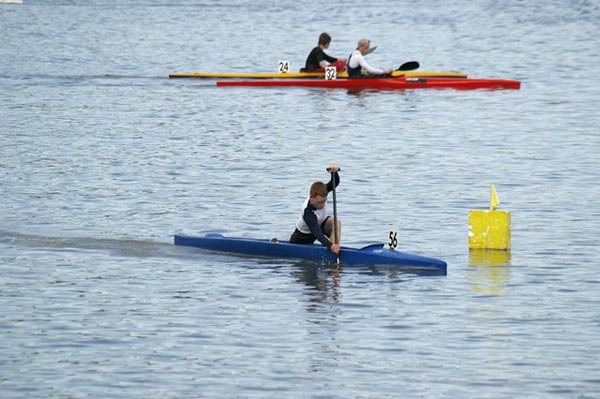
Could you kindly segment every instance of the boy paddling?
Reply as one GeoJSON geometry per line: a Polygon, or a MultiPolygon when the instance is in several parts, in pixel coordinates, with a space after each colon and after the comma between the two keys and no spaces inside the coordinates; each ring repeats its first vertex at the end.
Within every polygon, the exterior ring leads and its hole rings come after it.
{"type": "Polygon", "coordinates": [[[340,168],[338,165],[332,164],[327,169],[331,174],[331,180],[326,184],[319,181],[311,184],[309,197],[305,200],[302,208],[302,212],[296,224],[296,228],[289,240],[290,243],[303,244],[312,244],[316,239],[324,246],[337,255],[340,251],[339,240],[341,236],[341,222],[337,219],[337,228],[338,229],[334,229],[334,218],[327,215],[326,205],[328,193],[338,186],[340,181],[338,172],[340,168]],[[337,230],[337,243],[335,235],[337,230]]]}
{"type": "Polygon", "coordinates": [[[353,78],[362,76],[362,71],[364,70],[370,74],[375,75],[391,74],[392,69],[386,69],[384,70],[373,67],[367,63],[364,56],[370,53],[370,40],[366,39],[359,39],[356,50],[348,57],[346,68],[348,73],[348,76],[353,78]]]}
{"type": "Polygon", "coordinates": [[[319,36],[318,45],[314,48],[312,50],[306,60],[305,67],[300,72],[323,72],[330,62],[329,66],[335,66],[338,71],[344,68],[345,64],[345,60],[341,58],[337,58],[330,56],[323,51],[329,47],[331,40],[331,36],[324,32],[319,36]]]}

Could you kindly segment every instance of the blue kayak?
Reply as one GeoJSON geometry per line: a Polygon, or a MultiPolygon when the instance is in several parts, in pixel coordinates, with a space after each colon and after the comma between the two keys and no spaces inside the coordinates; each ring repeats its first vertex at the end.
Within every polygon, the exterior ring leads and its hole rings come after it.
{"type": "MultiPolygon", "coordinates": [[[[324,246],[314,244],[310,245],[292,244],[286,241],[272,241],[264,239],[255,239],[226,237],[220,234],[208,234],[204,237],[181,235],[174,235],[174,245],[190,246],[213,251],[259,257],[298,259],[312,261],[320,263],[336,263],[336,256],[324,246]]],[[[392,265],[409,269],[421,269],[430,270],[446,274],[447,268],[446,262],[441,260],[407,253],[391,249],[384,248],[384,244],[374,244],[359,249],[343,247],[340,253],[340,265],[392,265]]]]}

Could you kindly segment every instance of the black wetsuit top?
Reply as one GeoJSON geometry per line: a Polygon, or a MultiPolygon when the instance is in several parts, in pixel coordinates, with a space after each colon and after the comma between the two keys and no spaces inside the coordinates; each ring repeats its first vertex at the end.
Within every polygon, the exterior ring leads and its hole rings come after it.
{"type": "MultiPolygon", "coordinates": [[[[310,200],[307,200],[302,216],[302,218],[310,230],[310,234],[302,233],[297,227],[290,239],[290,243],[306,243],[304,244],[313,243],[317,239],[320,243],[328,248],[330,248],[332,244],[328,237],[324,233],[323,226],[319,225],[317,215],[315,214],[316,208],[310,204],[310,200]]],[[[327,191],[330,192],[333,190],[334,179],[332,178],[327,184],[327,191]]],[[[335,179],[335,186],[337,187],[341,181],[338,172],[334,173],[335,179]]],[[[327,219],[326,217],[324,223],[327,219]]]]}
{"type": "Polygon", "coordinates": [[[320,63],[325,60],[331,63],[336,62],[337,59],[328,55],[318,46],[312,50],[306,60],[305,66],[305,70],[308,71],[321,68],[320,63]]]}

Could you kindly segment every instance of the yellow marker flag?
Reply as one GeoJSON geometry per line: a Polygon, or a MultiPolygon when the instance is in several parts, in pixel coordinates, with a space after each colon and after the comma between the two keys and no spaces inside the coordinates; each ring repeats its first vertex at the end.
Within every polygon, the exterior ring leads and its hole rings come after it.
{"type": "Polygon", "coordinates": [[[490,210],[493,212],[500,203],[500,201],[499,199],[494,185],[492,183],[491,187],[490,196],[490,210]]]}

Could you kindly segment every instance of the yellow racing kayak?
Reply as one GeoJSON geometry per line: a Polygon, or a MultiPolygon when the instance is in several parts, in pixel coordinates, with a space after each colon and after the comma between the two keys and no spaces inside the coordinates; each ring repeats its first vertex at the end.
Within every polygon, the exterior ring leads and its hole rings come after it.
{"type": "MultiPolygon", "coordinates": [[[[325,76],[324,72],[299,72],[277,73],[217,73],[187,72],[185,73],[174,73],[169,75],[170,78],[193,78],[216,79],[294,79],[321,78],[325,76]]],[[[404,76],[408,77],[449,78],[467,78],[467,73],[451,72],[425,71],[392,71],[392,77],[404,76]]],[[[348,78],[346,70],[337,73],[337,78],[348,78]]]]}

